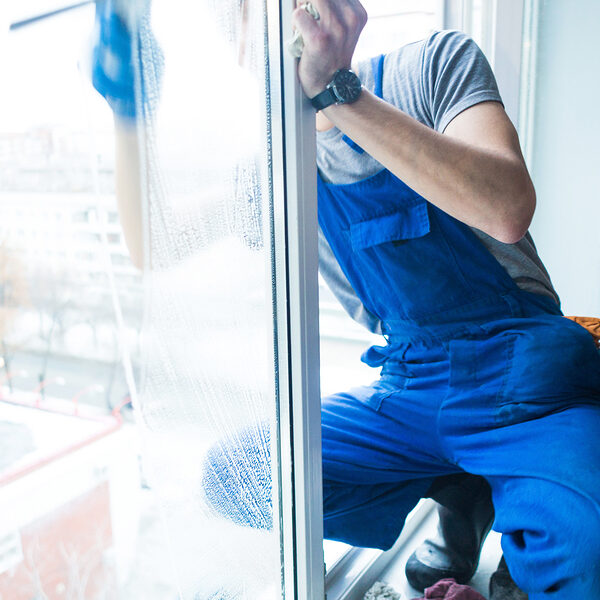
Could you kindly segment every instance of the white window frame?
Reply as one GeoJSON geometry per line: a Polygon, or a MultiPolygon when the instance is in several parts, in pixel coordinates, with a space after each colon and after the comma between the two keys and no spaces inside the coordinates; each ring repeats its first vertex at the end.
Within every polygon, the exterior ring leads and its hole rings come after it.
{"type": "Polygon", "coordinates": [[[481,0],[480,22],[474,23],[474,0],[445,0],[445,29],[459,29],[473,37],[476,30],[481,32],[480,39],[476,39],[490,63],[495,74],[507,114],[515,126],[519,131],[521,115],[520,103],[522,72],[523,33],[527,0],[481,0]]]}
{"type": "Polygon", "coordinates": [[[536,91],[537,54],[538,42],[538,27],[540,11],[540,0],[524,0],[523,23],[523,34],[522,45],[523,49],[520,88],[520,102],[519,125],[518,129],[524,156],[527,165],[531,166],[534,134],[536,91]]]}
{"type": "Polygon", "coordinates": [[[276,461],[280,468],[283,572],[284,598],[296,600],[325,598],[324,579],[321,444],[321,412],[319,374],[317,201],[316,180],[316,135],[314,111],[302,92],[296,73],[296,62],[286,50],[284,41],[292,35],[292,13],[295,6],[295,0],[268,0],[268,31],[270,38],[270,70],[271,98],[283,97],[283,105],[271,107],[274,207],[275,301],[278,318],[276,338],[280,420],[281,460],[276,461]],[[291,465],[291,473],[282,472],[283,465],[291,465]]]}

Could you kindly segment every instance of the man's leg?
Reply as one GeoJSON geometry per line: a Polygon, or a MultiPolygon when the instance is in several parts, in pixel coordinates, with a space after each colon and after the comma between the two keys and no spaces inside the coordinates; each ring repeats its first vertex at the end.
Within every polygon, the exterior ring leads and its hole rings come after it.
{"type": "Polygon", "coordinates": [[[486,480],[482,477],[464,473],[438,478],[426,495],[437,501],[438,523],[437,533],[423,542],[408,559],[405,569],[407,580],[413,588],[421,591],[442,579],[451,578],[462,584],[467,583],[472,577],[477,569],[482,546],[492,525],[494,514],[490,487],[486,480]]]}
{"type": "Polygon", "coordinates": [[[567,600],[598,597],[600,588],[600,445],[598,441],[600,430],[600,404],[576,406],[536,419],[499,428],[489,432],[470,435],[454,440],[461,467],[474,472],[487,473],[486,477],[491,486],[496,515],[494,529],[502,533],[502,546],[509,570],[518,586],[529,594],[529,600],[567,600]]]}
{"type": "Polygon", "coordinates": [[[508,567],[518,586],[530,595],[530,600],[561,600],[597,597],[600,584],[600,445],[597,441],[600,431],[600,360],[592,338],[584,329],[566,319],[541,318],[515,321],[511,330],[503,322],[490,326],[488,334],[497,331],[485,339],[452,341],[449,346],[450,370],[450,389],[440,411],[440,432],[449,460],[468,472],[485,476],[491,487],[495,514],[494,530],[503,533],[502,545],[508,567]]]}
{"type": "Polygon", "coordinates": [[[324,513],[325,537],[357,546],[387,549],[393,545],[403,526],[406,516],[421,498],[426,496],[436,477],[456,471],[455,467],[449,466],[436,456],[435,442],[430,446],[430,431],[422,427],[434,417],[435,408],[424,402],[421,408],[413,405],[399,406],[395,418],[391,419],[379,410],[384,399],[394,396],[401,399],[403,393],[391,383],[378,381],[372,386],[360,387],[324,398],[322,404],[324,513]],[[422,413],[416,419],[415,411],[422,413]],[[432,412],[428,419],[426,411],[432,412]]]}

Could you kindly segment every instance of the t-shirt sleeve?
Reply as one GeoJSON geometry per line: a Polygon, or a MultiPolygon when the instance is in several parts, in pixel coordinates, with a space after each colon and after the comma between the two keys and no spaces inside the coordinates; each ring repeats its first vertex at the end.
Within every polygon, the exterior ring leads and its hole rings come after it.
{"type": "Polygon", "coordinates": [[[435,130],[442,132],[454,117],[471,106],[484,101],[495,101],[502,102],[493,72],[484,54],[474,41],[463,33],[458,31],[441,31],[433,34],[425,41],[422,56],[422,89],[425,106],[435,130]]]}

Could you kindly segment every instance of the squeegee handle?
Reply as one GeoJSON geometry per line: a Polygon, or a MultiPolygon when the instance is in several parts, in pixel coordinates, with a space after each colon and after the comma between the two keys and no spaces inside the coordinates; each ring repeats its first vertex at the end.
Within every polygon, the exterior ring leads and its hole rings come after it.
{"type": "Polygon", "coordinates": [[[90,4],[94,4],[97,0],[84,0],[86,1],[79,2],[75,4],[60,8],[50,12],[41,14],[19,21],[15,22],[10,25],[9,30],[15,30],[59,14],[65,12],[90,4]]]}

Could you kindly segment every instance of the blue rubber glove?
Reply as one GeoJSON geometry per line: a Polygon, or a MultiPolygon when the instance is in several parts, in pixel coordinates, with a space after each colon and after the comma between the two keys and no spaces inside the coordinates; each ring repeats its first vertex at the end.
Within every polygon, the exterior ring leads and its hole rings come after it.
{"type": "Polygon", "coordinates": [[[138,110],[138,104],[135,97],[136,59],[141,85],[141,105],[145,114],[152,108],[147,106],[147,98],[157,99],[163,67],[163,54],[149,26],[150,20],[149,2],[145,3],[143,10],[139,10],[132,26],[128,26],[127,18],[122,9],[124,3],[117,0],[97,0],[92,55],[92,83],[96,90],[106,99],[116,116],[127,119],[136,119],[138,110]],[[141,39],[146,40],[143,45],[141,39]]]}

